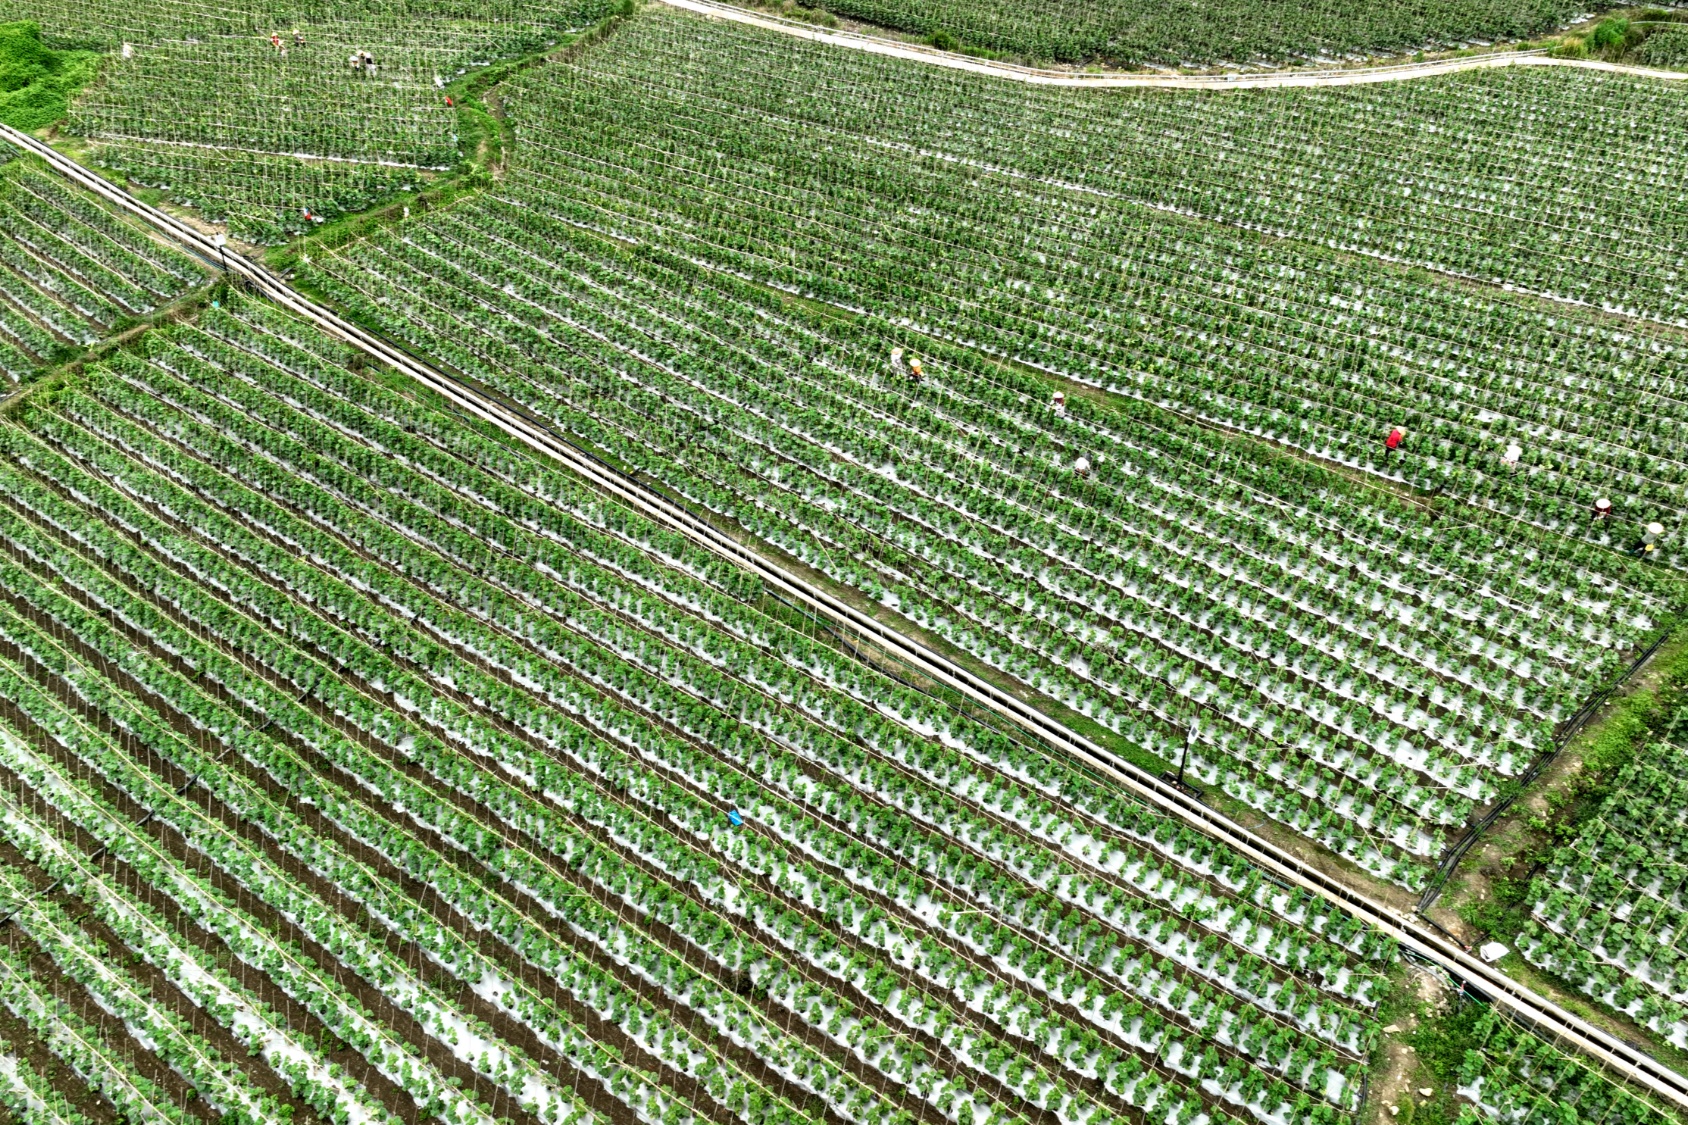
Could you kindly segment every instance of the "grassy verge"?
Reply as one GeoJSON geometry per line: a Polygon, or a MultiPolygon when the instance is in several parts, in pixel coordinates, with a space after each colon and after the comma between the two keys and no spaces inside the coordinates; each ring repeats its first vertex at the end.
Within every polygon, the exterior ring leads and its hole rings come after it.
{"type": "Polygon", "coordinates": [[[454,172],[474,186],[485,186],[504,169],[506,151],[513,138],[511,131],[487,100],[487,95],[497,86],[529,68],[567,57],[608,36],[619,23],[636,12],[636,0],[623,0],[616,11],[591,27],[542,50],[520,57],[499,61],[459,78],[444,88],[443,95],[449,97],[458,111],[458,138],[463,159],[454,172]]]}
{"type": "Polygon", "coordinates": [[[1460,1070],[1467,1052],[1480,1046],[1474,1030],[1484,1011],[1484,1006],[1456,994],[1440,1008],[1423,1005],[1415,1028],[1402,1037],[1402,1043],[1410,1048],[1417,1063],[1406,1078],[1410,1084],[1396,1103],[1400,1112],[1390,1117],[1399,1125],[1452,1125],[1460,1116],[1455,1094],[1460,1070]]]}
{"type": "MultiPolygon", "coordinates": [[[[1651,661],[1604,706],[1533,786],[1470,853],[1430,915],[1474,945],[1492,940],[1512,948],[1530,916],[1530,880],[1559,847],[1571,843],[1612,792],[1614,783],[1642,746],[1661,734],[1671,717],[1688,703],[1688,625],[1679,625],[1651,661]]],[[[1646,1049],[1656,1057],[1678,1068],[1688,1069],[1688,1057],[1640,1025],[1597,1004],[1567,982],[1527,962],[1514,948],[1496,964],[1501,970],[1595,1024],[1646,1049]]]]}
{"type": "Polygon", "coordinates": [[[1688,70],[1688,10],[1645,8],[1620,10],[1576,28],[1554,40],[1549,52],[1553,57],[1569,59],[1595,59],[1632,65],[1688,70]]]}
{"type": "Polygon", "coordinates": [[[1530,908],[1527,899],[1529,875],[1559,847],[1572,841],[1609,795],[1614,781],[1644,743],[1661,732],[1666,722],[1688,699],[1688,626],[1679,626],[1627,693],[1619,695],[1567,746],[1568,768],[1557,776],[1546,773],[1534,799],[1521,802],[1510,823],[1512,845],[1508,869],[1489,881],[1490,893],[1484,898],[1464,901],[1456,907],[1459,916],[1483,938],[1509,942],[1521,928],[1530,908]]]}
{"type": "MultiPolygon", "coordinates": [[[[1485,1112],[1473,1110],[1471,1101],[1458,1093],[1462,1070],[1473,1051],[1487,1058],[1490,1065],[1505,1063],[1506,1051],[1496,1052],[1493,1041],[1485,1042],[1489,1016],[1499,1016],[1502,1023],[1511,1022],[1488,1002],[1448,989],[1417,1006],[1390,1047],[1396,1064],[1390,1068],[1387,1092],[1364,1118],[1366,1125],[1441,1125],[1490,1120],[1485,1112]]],[[[1572,1088],[1561,1087],[1522,1114],[1501,1118],[1505,1121],[1575,1125],[1580,1121],[1644,1123],[1656,1125],[1683,1121],[1682,1115],[1641,1088],[1627,1086],[1624,1071],[1584,1058],[1580,1066],[1611,1086],[1605,1094],[1580,1078],[1572,1088]],[[1621,1091],[1622,1103],[1608,1100],[1621,1091]]],[[[1577,1058],[1562,1045],[1520,1027],[1520,1033],[1530,1039],[1549,1066],[1577,1058]]],[[[1528,1068],[1513,1073],[1528,1082],[1528,1068]]],[[[1661,1058],[1671,1065],[1680,1065],[1680,1058],[1661,1058]]]]}
{"type": "Polygon", "coordinates": [[[812,24],[830,29],[839,27],[839,19],[819,4],[806,6],[794,0],[744,0],[743,6],[754,8],[789,19],[812,24]]]}

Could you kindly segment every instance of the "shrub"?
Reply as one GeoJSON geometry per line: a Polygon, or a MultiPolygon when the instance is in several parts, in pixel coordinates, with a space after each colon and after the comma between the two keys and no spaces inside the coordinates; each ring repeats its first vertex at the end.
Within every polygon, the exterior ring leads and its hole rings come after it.
{"type": "Polygon", "coordinates": [[[39,27],[32,21],[0,24],[0,119],[19,129],[38,130],[64,117],[71,96],[93,76],[98,58],[92,52],[52,50],[43,43],[39,27]]]}
{"type": "Polygon", "coordinates": [[[1620,50],[1624,47],[1630,28],[1629,22],[1625,19],[1612,17],[1603,20],[1596,26],[1588,38],[1588,45],[1594,49],[1607,52],[1620,50]]]}

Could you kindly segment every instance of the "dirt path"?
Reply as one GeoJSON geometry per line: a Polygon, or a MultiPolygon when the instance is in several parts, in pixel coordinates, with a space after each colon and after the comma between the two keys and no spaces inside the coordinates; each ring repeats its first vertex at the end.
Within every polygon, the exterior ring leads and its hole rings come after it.
{"type": "Polygon", "coordinates": [[[960,55],[931,47],[841,30],[829,30],[708,0],[658,0],[667,5],[703,15],[766,29],[823,44],[1036,85],[1099,89],[1154,88],[1222,90],[1353,85],[1410,80],[1471,70],[1516,66],[1563,66],[1677,81],[1688,81],[1688,72],[1674,72],[1589,60],[1554,59],[1539,51],[1514,51],[1385,66],[1345,69],[1190,75],[1171,73],[1087,73],[1040,69],[960,55]]]}

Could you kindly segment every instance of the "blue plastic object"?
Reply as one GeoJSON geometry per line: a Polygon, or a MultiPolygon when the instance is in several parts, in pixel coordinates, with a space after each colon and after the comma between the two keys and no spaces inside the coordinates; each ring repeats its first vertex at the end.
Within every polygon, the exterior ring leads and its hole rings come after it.
{"type": "Polygon", "coordinates": [[[728,818],[730,823],[735,827],[742,826],[743,819],[740,813],[735,809],[728,811],[728,818]]]}

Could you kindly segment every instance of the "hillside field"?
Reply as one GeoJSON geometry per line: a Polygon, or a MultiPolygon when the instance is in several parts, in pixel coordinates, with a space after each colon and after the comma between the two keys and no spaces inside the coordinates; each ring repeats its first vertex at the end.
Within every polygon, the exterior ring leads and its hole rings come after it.
{"type": "Polygon", "coordinates": [[[0,1122],[89,1125],[1682,1125],[1688,1098],[1682,835],[1688,743],[1688,290],[1688,83],[1644,68],[1681,20],[1532,6],[1244,2],[1138,10],[1125,0],[830,4],[831,12],[971,51],[981,71],[894,41],[805,35],[833,16],[794,6],[720,18],[658,1],[16,0],[0,12],[1,118],[0,296],[0,1122]],[[1577,42],[1511,65],[1244,89],[1072,88],[982,57],[1247,67],[1528,36],[1578,19],[1577,42]]]}

